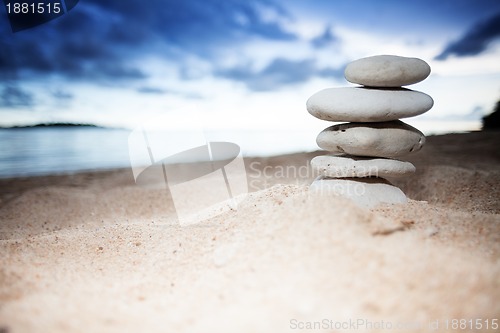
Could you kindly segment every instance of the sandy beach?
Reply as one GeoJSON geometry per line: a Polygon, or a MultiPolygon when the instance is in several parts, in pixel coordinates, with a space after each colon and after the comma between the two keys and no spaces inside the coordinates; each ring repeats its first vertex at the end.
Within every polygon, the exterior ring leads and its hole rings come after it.
{"type": "Polygon", "coordinates": [[[390,180],[404,191],[411,200],[405,205],[382,205],[370,210],[360,208],[342,197],[313,195],[307,189],[315,175],[290,170],[306,170],[310,159],[322,152],[296,154],[264,158],[245,158],[249,193],[238,208],[189,226],[179,226],[172,200],[162,187],[137,187],[130,169],[0,180],[0,332],[278,332],[301,331],[439,332],[456,331],[451,326],[465,319],[466,331],[495,332],[491,323],[500,321],[500,132],[474,132],[429,137],[423,150],[406,158],[416,166],[417,172],[409,178],[390,180]]]}

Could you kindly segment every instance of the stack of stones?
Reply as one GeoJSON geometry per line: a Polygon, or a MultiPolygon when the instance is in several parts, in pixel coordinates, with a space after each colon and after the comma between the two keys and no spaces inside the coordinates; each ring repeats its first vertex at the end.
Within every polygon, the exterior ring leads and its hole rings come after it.
{"type": "Polygon", "coordinates": [[[385,178],[404,177],[416,171],[414,165],[409,162],[393,159],[419,151],[425,142],[425,136],[417,129],[399,120],[400,119],[419,115],[431,109],[433,102],[431,97],[423,93],[401,87],[423,81],[430,73],[430,66],[422,59],[385,55],[380,55],[357,60],[347,65],[345,72],[346,80],[363,86],[359,87],[328,88],[318,92],[309,98],[307,105],[308,112],[319,119],[334,122],[348,122],[326,128],[316,137],[319,147],[330,152],[329,155],[315,157],[311,162],[312,167],[321,175],[311,184],[311,190],[338,194],[349,197],[362,206],[372,207],[379,203],[403,203],[407,201],[405,194],[398,188],[389,183],[385,178]]]}

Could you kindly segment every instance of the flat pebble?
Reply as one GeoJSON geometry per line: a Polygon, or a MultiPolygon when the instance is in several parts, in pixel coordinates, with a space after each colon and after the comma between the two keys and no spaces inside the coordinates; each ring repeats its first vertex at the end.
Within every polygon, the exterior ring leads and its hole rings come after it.
{"type": "Polygon", "coordinates": [[[348,64],[344,73],[347,80],[351,82],[367,86],[378,87],[398,87],[413,84],[422,81],[428,77],[431,71],[430,66],[423,60],[416,58],[412,58],[390,55],[380,55],[359,59],[348,64]]]}
{"type": "Polygon", "coordinates": [[[389,157],[397,157],[406,155],[419,151],[425,143],[425,137],[423,133],[411,126],[400,121],[392,121],[390,122],[360,123],[348,123],[336,125],[327,128],[318,135],[316,140],[319,147],[332,153],[337,154],[344,154],[360,156],[389,157]]]}
{"type": "Polygon", "coordinates": [[[431,109],[433,105],[433,101],[431,97],[424,93],[403,88],[385,89],[379,88],[353,87],[343,87],[339,88],[329,88],[319,91],[309,98],[306,104],[310,114],[322,120],[340,122],[379,122],[390,121],[419,115],[431,109]]]}
{"type": "Polygon", "coordinates": [[[338,156],[325,155],[314,157],[311,161],[311,167],[321,175],[334,178],[357,177],[372,177],[372,176],[385,178],[386,177],[403,177],[416,171],[415,166],[410,162],[381,158],[373,158],[349,156],[338,156]]]}
{"type": "Polygon", "coordinates": [[[406,196],[399,188],[392,185],[386,180],[379,178],[347,179],[338,179],[319,176],[310,186],[310,191],[316,194],[325,195],[337,195],[351,199],[357,205],[364,208],[372,208],[383,203],[389,203],[394,204],[407,202],[406,196]]]}

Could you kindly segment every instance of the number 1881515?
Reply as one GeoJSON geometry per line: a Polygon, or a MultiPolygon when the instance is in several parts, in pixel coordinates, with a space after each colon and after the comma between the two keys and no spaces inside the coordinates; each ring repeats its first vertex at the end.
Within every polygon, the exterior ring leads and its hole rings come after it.
{"type": "Polygon", "coordinates": [[[446,330],[468,330],[466,331],[473,330],[497,330],[499,327],[498,319],[450,319],[444,321],[446,330]]]}
{"type": "Polygon", "coordinates": [[[51,3],[37,2],[39,3],[22,3],[15,2],[11,3],[6,4],[8,14],[57,14],[61,13],[61,3],[57,2],[51,3]]]}

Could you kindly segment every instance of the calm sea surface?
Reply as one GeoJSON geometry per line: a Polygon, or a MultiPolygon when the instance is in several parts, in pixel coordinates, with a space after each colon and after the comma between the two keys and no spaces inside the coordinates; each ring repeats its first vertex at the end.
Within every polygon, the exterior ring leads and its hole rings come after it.
{"type": "Polygon", "coordinates": [[[127,140],[130,130],[94,128],[90,127],[76,127],[54,128],[36,128],[0,129],[0,178],[59,173],[65,173],[77,171],[127,167],[129,163],[127,140]]]}
{"type": "MultiPolygon", "coordinates": [[[[34,128],[0,129],[0,178],[67,173],[80,171],[130,167],[128,140],[132,130],[88,127],[36,127],[34,128]]],[[[315,142],[317,131],[286,131],[266,130],[261,131],[219,130],[205,133],[208,141],[226,141],[235,143],[239,145],[244,156],[266,156],[305,151],[311,151],[317,149],[315,142]]],[[[160,141],[160,145],[176,148],[180,142],[186,143],[189,138],[189,134],[178,132],[169,132],[164,139],[160,141]]],[[[150,163],[146,155],[143,166],[150,163]]]]}

